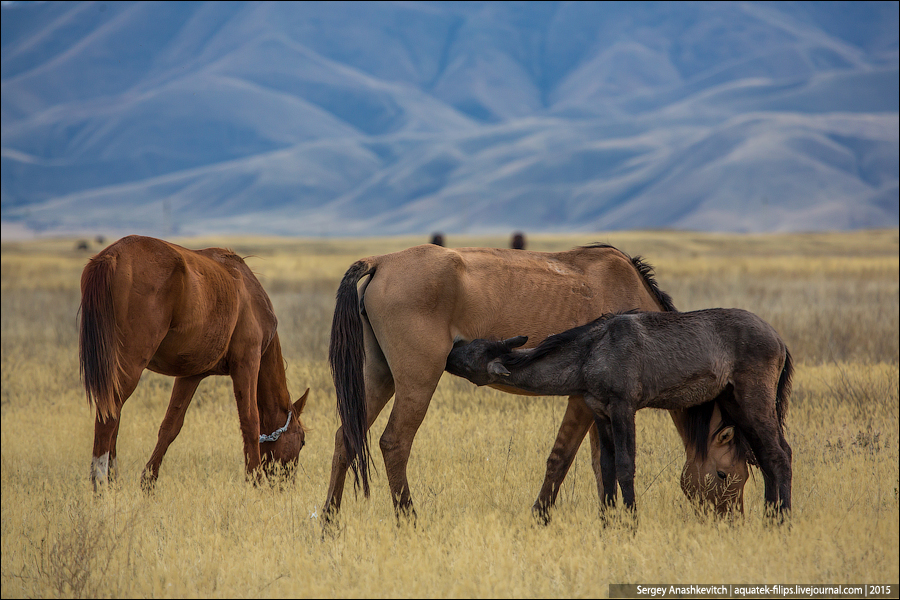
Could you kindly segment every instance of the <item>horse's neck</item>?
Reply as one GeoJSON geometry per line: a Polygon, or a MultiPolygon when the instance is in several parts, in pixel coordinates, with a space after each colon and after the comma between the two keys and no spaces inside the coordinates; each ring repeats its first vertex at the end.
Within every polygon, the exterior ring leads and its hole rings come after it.
{"type": "Polygon", "coordinates": [[[285,368],[279,340],[277,333],[261,358],[257,390],[257,403],[260,416],[261,428],[281,427],[291,406],[291,399],[287,387],[285,368]]]}
{"type": "Polygon", "coordinates": [[[682,441],[684,447],[687,454],[687,459],[692,461],[694,454],[694,450],[688,438],[688,434],[686,426],[686,412],[682,409],[669,410],[670,415],[682,441]]]}
{"type": "Polygon", "coordinates": [[[511,385],[517,388],[540,395],[577,395],[585,391],[583,382],[581,361],[574,355],[575,351],[567,346],[553,351],[550,355],[539,358],[522,367],[509,367],[510,375],[505,380],[511,385]]]}

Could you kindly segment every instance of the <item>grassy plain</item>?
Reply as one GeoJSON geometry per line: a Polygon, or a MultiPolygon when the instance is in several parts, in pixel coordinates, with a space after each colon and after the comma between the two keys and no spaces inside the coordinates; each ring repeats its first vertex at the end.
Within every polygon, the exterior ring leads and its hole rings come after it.
{"type": "MultiPolygon", "coordinates": [[[[138,482],[168,402],[172,380],[148,372],[124,409],[119,441],[120,483],[102,498],[94,498],[88,477],[94,424],[79,380],[77,358],[79,276],[90,254],[75,250],[75,239],[3,243],[2,258],[2,597],[606,597],[609,583],[771,583],[843,584],[898,583],[898,333],[898,229],[837,234],[745,235],[646,232],[530,237],[530,250],[559,250],[594,241],[608,242],[655,265],[659,283],[681,310],[730,305],[755,312],[778,328],[796,359],[795,383],[787,435],[794,451],[793,514],[789,526],[773,527],[763,519],[762,478],[758,472],[746,487],[746,517],[733,523],[697,516],[677,486],[684,452],[667,415],[645,410],[638,414],[637,480],[639,523],[636,532],[617,520],[602,528],[586,444],[565,481],[551,525],[537,527],[529,515],[564,408],[563,399],[518,397],[480,388],[445,374],[414,446],[408,472],[419,517],[417,528],[395,524],[382,463],[376,453],[373,496],[367,501],[348,490],[336,533],[323,537],[319,516],[327,488],[337,417],[326,355],[334,293],[345,269],[357,258],[401,249],[424,241],[411,238],[356,240],[248,239],[173,240],[189,247],[228,246],[247,258],[274,302],[293,395],[312,388],[303,421],[310,429],[295,480],[253,487],[244,482],[238,421],[228,378],[210,378],[200,386],[181,434],[165,458],[155,494],[143,495],[138,482]]],[[[449,245],[507,246],[507,238],[449,238],[449,245]]],[[[374,450],[390,409],[390,403],[371,432],[374,450]]]]}

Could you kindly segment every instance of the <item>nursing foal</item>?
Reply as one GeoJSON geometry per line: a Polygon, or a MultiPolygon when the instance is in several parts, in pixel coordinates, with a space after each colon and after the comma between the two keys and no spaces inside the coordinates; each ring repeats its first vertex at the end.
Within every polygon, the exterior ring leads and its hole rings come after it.
{"type": "MultiPolygon", "coordinates": [[[[598,429],[612,431],[614,468],[626,507],[634,508],[635,442],[635,413],[640,408],[688,409],[715,399],[747,439],[764,478],[766,506],[780,514],[791,509],[792,452],[782,432],[791,388],[792,362],[789,351],[777,331],[757,316],[741,309],[710,309],[691,312],[636,312],[604,316],[588,324],[549,337],[533,349],[516,349],[528,340],[524,335],[496,342],[482,339],[455,346],[448,357],[446,370],[480,385],[503,384],[540,395],[582,395],[594,414],[598,429]]],[[[607,490],[606,503],[614,501],[607,490]]]]}

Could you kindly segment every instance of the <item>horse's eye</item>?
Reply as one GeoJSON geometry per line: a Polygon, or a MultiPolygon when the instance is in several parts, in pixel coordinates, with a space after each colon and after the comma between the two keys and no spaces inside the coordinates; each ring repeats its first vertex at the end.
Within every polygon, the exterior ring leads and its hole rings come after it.
{"type": "Polygon", "coordinates": [[[717,475],[720,479],[724,480],[726,479],[726,475],[725,473],[721,471],[717,471],[717,475]]]}

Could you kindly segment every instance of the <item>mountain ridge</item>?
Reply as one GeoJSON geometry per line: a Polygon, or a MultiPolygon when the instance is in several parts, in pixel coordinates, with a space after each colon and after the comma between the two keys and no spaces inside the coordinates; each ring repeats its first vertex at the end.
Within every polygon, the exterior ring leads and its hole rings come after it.
{"type": "Polygon", "coordinates": [[[549,231],[659,227],[739,231],[791,231],[896,226],[900,154],[897,3],[519,3],[515,2],[345,3],[48,3],[3,4],[1,188],[3,219],[39,233],[116,229],[155,234],[245,232],[291,235],[355,235],[524,230],[549,231]]]}

